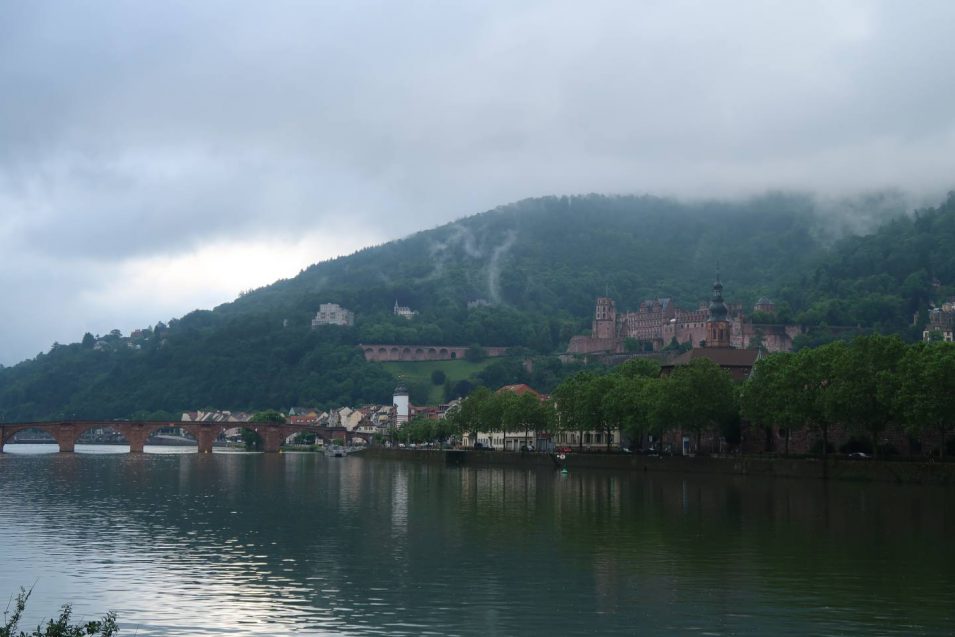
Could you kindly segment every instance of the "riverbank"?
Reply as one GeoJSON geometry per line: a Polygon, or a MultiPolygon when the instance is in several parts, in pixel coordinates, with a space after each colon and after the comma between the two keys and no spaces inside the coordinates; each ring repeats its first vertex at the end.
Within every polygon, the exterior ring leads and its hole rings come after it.
{"type": "MultiPolygon", "coordinates": [[[[862,460],[831,457],[826,464],[819,458],[739,457],[661,457],[626,454],[578,454],[570,453],[559,464],[569,470],[604,470],[752,476],[758,477],[893,483],[900,484],[955,485],[955,463],[931,462],[862,460]]],[[[543,453],[524,453],[488,452],[468,450],[414,450],[374,447],[365,451],[363,457],[422,462],[456,466],[505,466],[525,468],[559,468],[553,456],[543,453]]]]}

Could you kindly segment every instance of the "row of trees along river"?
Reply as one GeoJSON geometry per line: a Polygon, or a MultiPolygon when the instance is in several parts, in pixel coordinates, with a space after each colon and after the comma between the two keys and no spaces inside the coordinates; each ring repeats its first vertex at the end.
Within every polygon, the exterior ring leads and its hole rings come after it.
{"type": "Polygon", "coordinates": [[[444,421],[412,420],[399,434],[405,441],[422,442],[476,432],[578,432],[580,441],[586,431],[599,431],[607,441],[616,429],[634,441],[650,434],[658,437],[673,428],[696,434],[698,443],[703,433],[717,432],[731,444],[739,441],[742,419],[758,427],[778,426],[785,436],[788,454],[790,432],[805,428],[820,435],[819,453],[830,451],[829,430],[836,424],[869,443],[876,454],[888,451],[879,447],[880,435],[891,426],[901,426],[915,439],[930,430],[945,440],[955,427],[955,344],[938,342],[907,345],[895,336],[871,335],[792,353],[773,354],[759,360],[746,382],[734,383],[729,374],[707,359],[698,359],[661,377],[659,365],[646,359],[633,359],[603,373],[587,369],[560,383],[551,400],[540,401],[533,394],[497,393],[478,386],[444,421]]]}

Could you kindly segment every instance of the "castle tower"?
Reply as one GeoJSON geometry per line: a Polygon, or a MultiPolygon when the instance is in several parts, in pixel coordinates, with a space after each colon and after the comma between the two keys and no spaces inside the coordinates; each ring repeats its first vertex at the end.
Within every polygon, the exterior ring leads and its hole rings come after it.
{"type": "Polygon", "coordinates": [[[731,338],[730,324],[727,319],[728,311],[722,296],[723,287],[720,281],[719,272],[717,267],[716,279],[713,285],[713,292],[708,310],[709,314],[706,327],[707,331],[706,343],[707,347],[727,348],[731,347],[730,336],[731,338]]]}
{"type": "Polygon", "coordinates": [[[592,333],[593,337],[601,339],[612,339],[616,337],[616,313],[614,300],[608,297],[598,297],[596,302],[595,317],[592,326],[592,333]]]}

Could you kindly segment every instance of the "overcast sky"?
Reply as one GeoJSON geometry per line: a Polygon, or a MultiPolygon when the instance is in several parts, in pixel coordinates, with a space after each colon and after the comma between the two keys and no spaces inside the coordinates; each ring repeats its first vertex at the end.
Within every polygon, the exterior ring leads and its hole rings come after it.
{"type": "Polygon", "coordinates": [[[955,186],[955,2],[676,2],[353,2],[27,2],[0,0],[0,290],[4,309],[0,337],[0,363],[8,365],[89,332],[127,331],[230,300],[240,291],[293,275],[309,264],[528,196],[593,192],[732,197],[779,188],[835,194],[890,188],[937,197],[955,186]]]}

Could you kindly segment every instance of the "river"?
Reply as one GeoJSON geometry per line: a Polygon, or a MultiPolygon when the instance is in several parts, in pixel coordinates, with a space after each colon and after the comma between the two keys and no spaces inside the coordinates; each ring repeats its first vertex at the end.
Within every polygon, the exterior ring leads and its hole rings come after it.
{"type": "Polygon", "coordinates": [[[0,596],[11,596],[20,586],[33,587],[24,629],[55,613],[62,602],[72,602],[76,618],[92,619],[109,609],[117,611],[123,635],[353,635],[952,635],[955,628],[955,491],[945,488],[661,474],[440,467],[406,462],[300,454],[189,453],[189,448],[147,448],[147,454],[118,454],[122,447],[77,446],[88,453],[58,454],[51,445],[8,445],[0,458],[0,596]]]}

